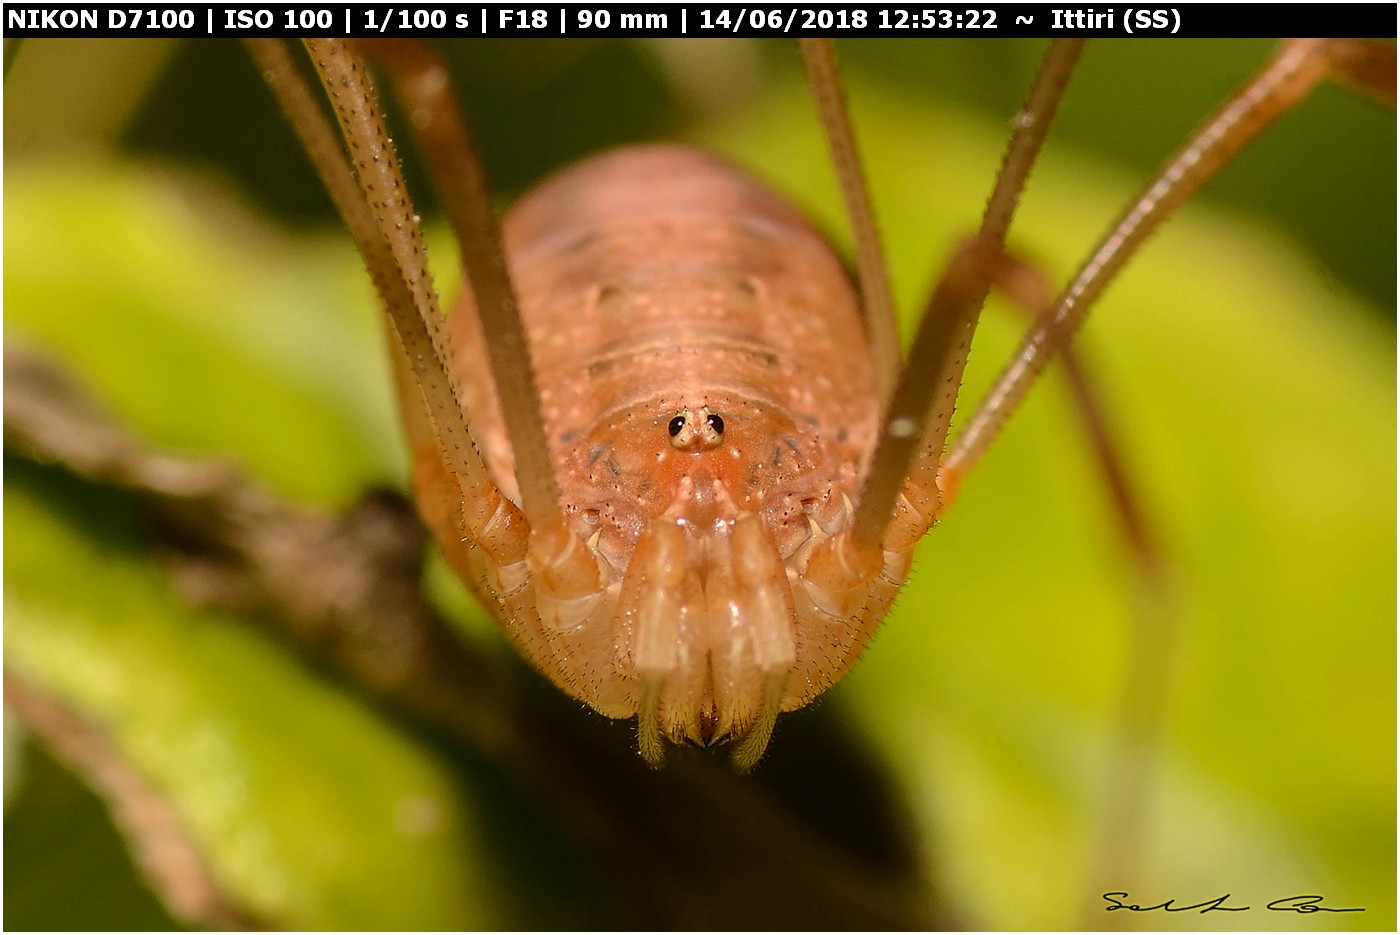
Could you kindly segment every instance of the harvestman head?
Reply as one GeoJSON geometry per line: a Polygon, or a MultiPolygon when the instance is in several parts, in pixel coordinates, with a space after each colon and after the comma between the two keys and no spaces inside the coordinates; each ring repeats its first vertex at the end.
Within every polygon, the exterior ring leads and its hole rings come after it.
{"type": "Polygon", "coordinates": [[[418,505],[449,560],[534,665],[563,689],[609,717],[637,717],[640,752],[656,765],[667,743],[733,743],[733,762],[744,770],[761,758],[778,714],[808,703],[843,675],[868,641],[908,572],[911,553],[1048,362],[1063,350],[1097,297],[1151,232],[1258,132],[1329,77],[1395,103],[1395,49],[1346,40],[1292,40],[1167,162],[1058,298],[1024,290],[1027,268],[1004,247],[1014,210],[1083,42],[1053,42],[1014,132],[980,227],[957,250],[931,297],[908,354],[901,356],[882,255],[829,42],[803,41],[802,50],[856,235],[859,298],[832,252],[793,208],[736,169],[691,149],[653,146],[605,154],[566,171],[527,196],[498,229],[482,173],[442,64],[424,45],[395,41],[364,46],[393,81],[457,234],[468,288],[451,317],[443,318],[424,263],[421,233],[371,86],[355,53],[341,41],[306,43],[341,129],[334,130],[282,44],[255,41],[253,50],[357,242],[388,314],[402,413],[412,447],[418,505]],[[949,446],[950,420],[981,305],[994,287],[1036,312],[1036,320],[997,384],[949,446]]]}

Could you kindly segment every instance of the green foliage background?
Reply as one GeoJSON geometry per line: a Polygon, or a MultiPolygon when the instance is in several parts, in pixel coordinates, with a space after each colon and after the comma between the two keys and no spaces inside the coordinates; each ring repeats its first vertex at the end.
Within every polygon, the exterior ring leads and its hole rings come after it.
{"type": "MultiPolygon", "coordinates": [[[[1327,921],[1363,929],[1395,927],[1395,142],[1393,117],[1327,89],[1255,146],[1156,240],[1107,297],[1082,339],[1171,562],[1179,609],[1162,747],[1148,781],[1147,844],[1127,889],[1144,900],[1212,898],[1226,891],[1252,906],[1305,891],[1368,910],[1327,921]]],[[[188,608],[171,592],[131,503],[6,457],[5,665],[92,720],[177,809],[229,892],[258,917],[292,928],[438,928],[607,923],[626,883],[595,880],[518,792],[502,792],[481,766],[443,752],[232,616],[188,608]]],[[[123,423],[165,448],[225,455],[289,498],[341,508],[366,484],[403,483],[371,295],[255,75],[235,46],[187,43],[117,136],[66,139],[6,155],[5,333],[58,355],[123,423]]],[[[826,700],[870,749],[903,795],[939,911],[972,927],[1060,928],[1102,919],[1089,868],[1102,839],[1107,773],[1133,607],[1132,577],[1063,388],[1052,374],[920,551],[913,582],[863,663],[826,700]]],[[[713,101],[687,93],[652,45],[540,42],[467,45],[456,58],[494,177],[507,195],[589,148],[660,136],[700,140],[757,169],[844,239],[833,179],[787,46],[692,47],[713,101]]],[[[842,45],[902,308],[916,310],[953,239],[973,228],[1037,47],[988,40],[970,43],[877,42],[842,45]]],[[[1016,244],[1063,278],[1186,129],[1266,56],[1270,43],[1107,42],[1090,48],[1015,231],[1016,244]]],[[[120,865],[93,809],[40,753],[7,756],[6,922],[10,927],[149,926],[157,911],[120,865]],[[97,845],[78,852],[53,846],[77,826],[97,845]]],[[[976,350],[965,411],[1010,348],[1020,321],[994,304],[976,350]]],[[[1170,920],[1181,927],[1312,927],[1311,919],[1259,912],[1170,920]]],[[[7,146],[23,113],[18,64],[6,82],[7,146]]],[[[478,640],[494,632],[468,608],[478,640]]]]}

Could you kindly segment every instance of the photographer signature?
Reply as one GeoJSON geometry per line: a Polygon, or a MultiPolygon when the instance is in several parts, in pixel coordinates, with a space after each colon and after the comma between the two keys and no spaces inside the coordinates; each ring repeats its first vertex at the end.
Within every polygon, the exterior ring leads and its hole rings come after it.
{"type": "MultiPolygon", "coordinates": [[[[1224,904],[1232,897],[1228,893],[1214,899],[1190,905],[1177,906],[1173,898],[1156,905],[1144,906],[1126,901],[1130,894],[1121,891],[1104,893],[1102,898],[1109,903],[1105,911],[1126,910],[1132,912],[1147,912],[1154,911],[1179,912],[1198,911],[1203,914],[1212,911],[1237,912],[1249,910],[1251,906],[1229,906],[1224,904]]],[[[1364,908],[1336,908],[1322,905],[1323,897],[1319,895],[1299,895],[1274,900],[1266,905],[1267,910],[1308,914],[1318,912],[1363,912],[1364,908]]]]}

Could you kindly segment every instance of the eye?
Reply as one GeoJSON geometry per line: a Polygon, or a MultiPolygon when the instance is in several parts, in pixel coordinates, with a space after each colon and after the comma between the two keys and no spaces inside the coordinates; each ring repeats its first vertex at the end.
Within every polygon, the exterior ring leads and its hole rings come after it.
{"type": "Polygon", "coordinates": [[[674,437],[678,435],[684,427],[685,421],[684,416],[675,416],[668,424],[668,431],[670,436],[674,437]]]}
{"type": "Polygon", "coordinates": [[[713,429],[716,434],[723,434],[724,430],[724,421],[718,414],[709,414],[706,419],[707,424],[713,429]]]}

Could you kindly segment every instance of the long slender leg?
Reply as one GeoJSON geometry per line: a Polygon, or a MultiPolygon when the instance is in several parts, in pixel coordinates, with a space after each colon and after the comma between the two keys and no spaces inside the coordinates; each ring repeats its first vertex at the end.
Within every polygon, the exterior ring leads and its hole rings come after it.
{"type": "Polygon", "coordinates": [[[389,74],[438,188],[459,245],[465,280],[478,312],[517,467],[516,473],[525,512],[534,528],[560,524],[559,494],[548,453],[537,385],[528,349],[528,341],[505,263],[500,234],[478,153],[454,96],[446,65],[427,44],[413,40],[384,40],[361,44],[366,55],[389,74]]]}
{"type": "Polygon", "coordinates": [[[855,241],[863,313],[875,368],[877,389],[882,406],[888,403],[900,366],[899,338],[887,267],[838,71],[833,45],[829,39],[800,39],[799,45],[840,182],[855,241]]]}
{"type": "MultiPolygon", "coordinates": [[[[1062,349],[1060,360],[1074,404],[1122,536],[1142,577],[1151,578],[1161,566],[1161,548],[1147,518],[1141,493],[1134,485],[1130,471],[1121,455],[1121,447],[1103,399],[1081,354],[1070,344],[1062,349]]],[[[1008,298],[1034,322],[1051,313],[1056,296],[1048,279],[1038,268],[1020,257],[1007,253],[998,266],[994,280],[996,290],[1008,298]]],[[[945,499],[951,498],[945,490],[945,499]]]]}
{"type": "Polygon", "coordinates": [[[1263,129],[1302,100],[1321,81],[1331,76],[1394,104],[1396,71],[1396,48],[1354,40],[1290,39],[1257,75],[1196,132],[1158,174],[1114,226],[1059,299],[1052,314],[1041,319],[1026,336],[1013,359],[953,443],[942,467],[953,478],[966,476],[999,432],[1051,358],[1068,342],[1104,289],[1154,230],[1263,129]]]}
{"type": "Polygon", "coordinates": [[[455,97],[446,65],[427,44],[413,40],[390,40],[365,43],[362,48],[389,73],[438,188],[459,244],[465,282],[476,308],[516,465],[516,478],[531,531],[531,567],[538,577],[535,585],[557,600],[568,601],[596,593],[600,587],[596,561],[581,539],[564,525],[559,490],[550,461],[538,387],[528,348],[528,340],[505,263],[500,233],[477,152],[455,97]]]}
{"type": "Polygon", "coordinates": [[[880,542],[892,518],[896,497],[909,477],[927,473],[930,481],[942,452],[976,323],[1015,208],[1083,45],[1083,40],[1058,40],[1051,46],[1012,137],[976,237],[957,252],[929,302],[888,413],[870,470],[861,493],[854,524],[854,539],[866,547],[880,542]],[[920,450],[925,456],[915,463],[920,450]]]}
{"type": "Polygon", "coordinates": [[[1058,40],[1051,45],[1011,139],[977,235],[957,251],[931,297],[885,417],[875,454],[862,488],[850,530],[831,537],[813,549],[803,573],[814,586],[831,593],[848,591],[877,575],[882,564],[880,548],[905,550],[925,532],[939,511],[936,479],[938,466],[971,341],[1018,199],[1084,43],[1080,40],[1058,40]],[[891,545],[885,531],[898,519],[897,542],[891,545]]]}
{"type": "Polygon", "coordinates": [[[1397,51],[1394,45],[1374,41],[1337,39],[1329,41],[1327,54],[1330,60],[1331,78],[1357,92],[1374,97],[1377,101],[1394,109],[1397,103],[1397,51]]]}
{"type": "MultiPolygon", "coordinates": [[[[438,324],[441,317],[422,258],[421,239],[391,152],[383,142],[376,143],[366,160],[383,164],[389,177],[377,183],[385,187],[384,202],[401,202],[394,218],[367,203],[361,184],[347,161],[335,134],[284,46],[271,40],[252,40],[249,48],[301,139],[357,245],[389,315],[406,364],[412,373],[425,406],[438,449],[462,487],[467,529],[500,565],[523,560],[526,542],[523,533],[527,528],[517,510],[496,488],[467,430],[455,389],[444,365],[446,349],[438,324]],[[514,521],[503,521],[500,514],[515,511],[514,521]],[[385,223],[396,236],[393,249],[385,223]]],[[[322,49],[328,58],[342,60],[345,51],[333,45],[322,49]]],[[[383,141],[388,137],[369,131],[372,138],[383,141]]]]}
{"type": "MultiPolygon", "coordinates": [[[[1122,664],[1123,681],[1105,775],[1103,820],[1091,870],[1091,887],[1121,885],[1134,878],[1143,849],[1151,781],[1162,729],[1180,611],[1167,560],[1147,516],[1141,491],[1134,485],[1101,395],[1076,348],[1067,344],[1061,351],[1060,361],[1118,527],[1130,557],[1133,580],[1127,645],[1122,664]]],[[[1036,268],[1019,258],[1007,254],[998,267],[994,285],[1035,321],[1051,313],[1056,296],[1048,279],[1036,268]]]]}

